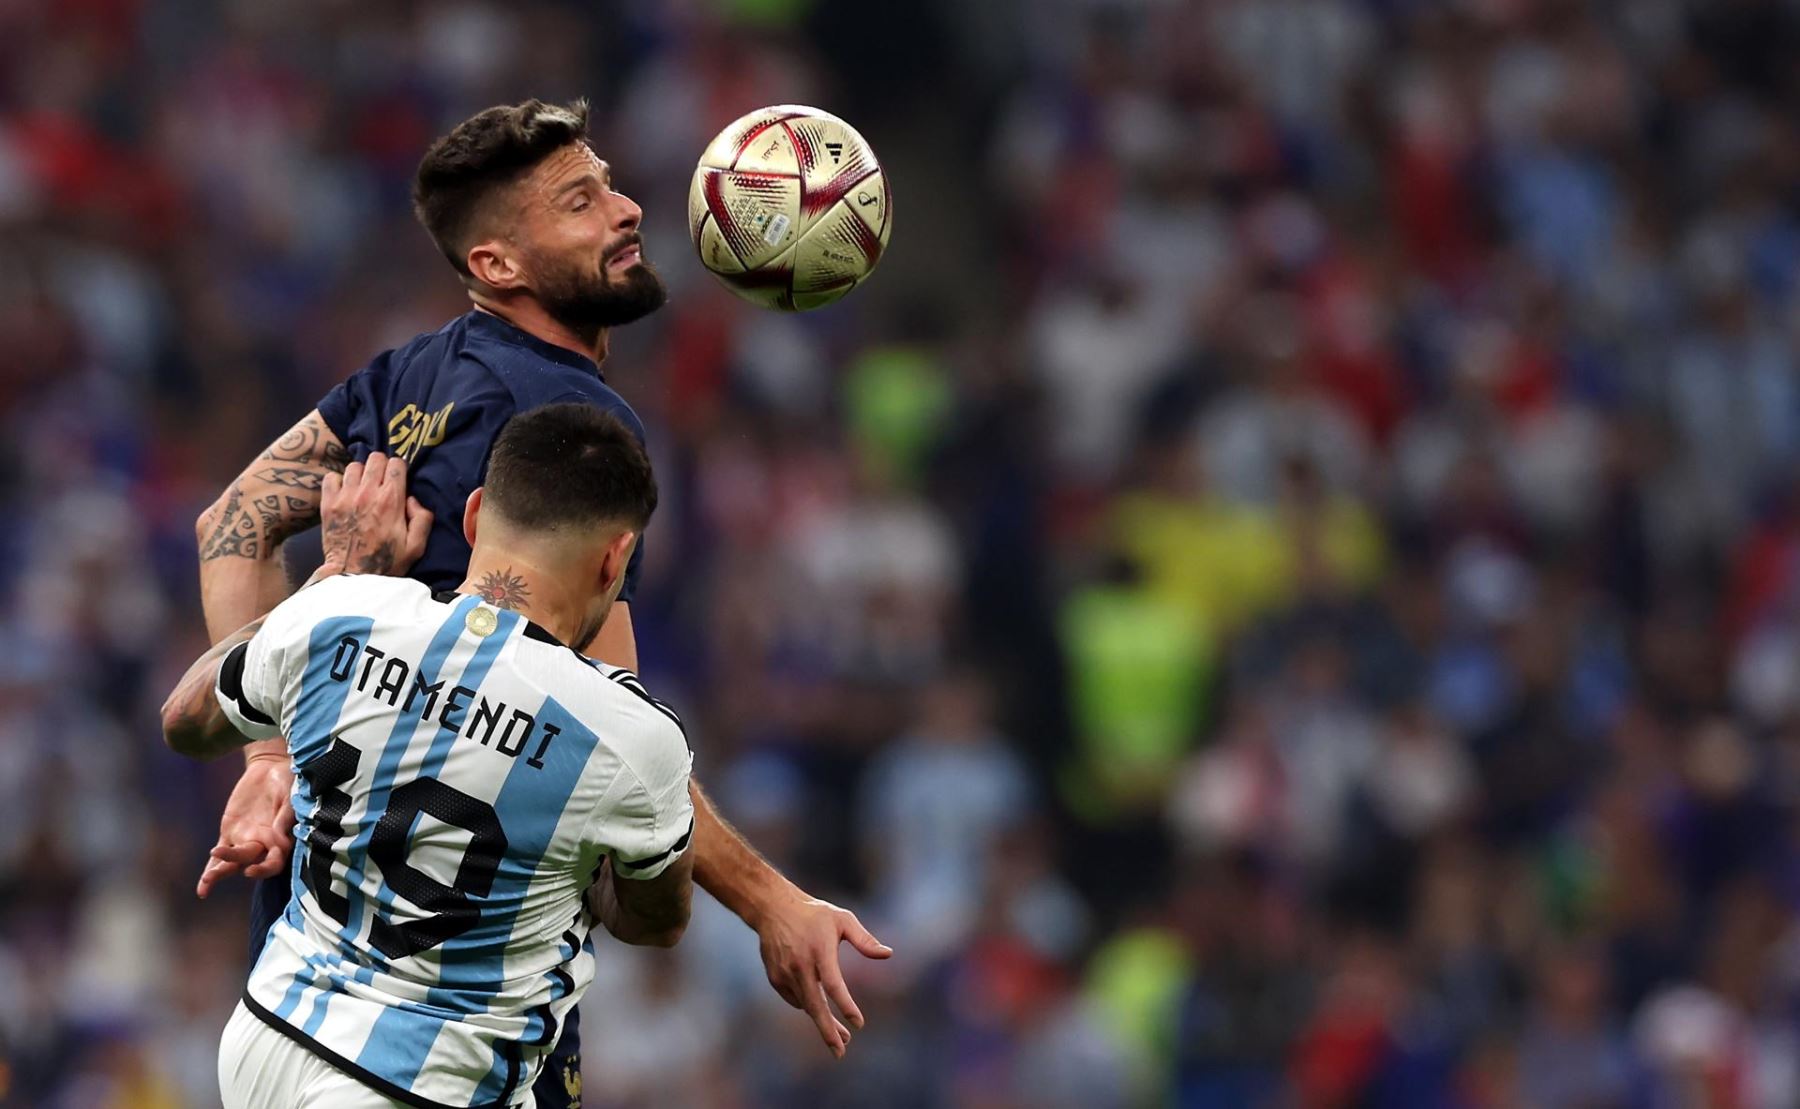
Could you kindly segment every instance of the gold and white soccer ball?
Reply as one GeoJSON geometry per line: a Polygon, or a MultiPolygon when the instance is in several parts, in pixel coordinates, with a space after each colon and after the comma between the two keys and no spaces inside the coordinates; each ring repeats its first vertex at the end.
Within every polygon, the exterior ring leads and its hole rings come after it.
{"type": "Polygon", "coordinates": [[[689,229],[703,265],[734,293],[758,305],[788,311],[810,310],[838,300],[868,276],[886,248],[891,228],[891,197],[884,173],[867,141],[843,119],[805,105],[778,105],[751,112],[725,127],[703,152],[691,183],[688,208],[689,229]]]}

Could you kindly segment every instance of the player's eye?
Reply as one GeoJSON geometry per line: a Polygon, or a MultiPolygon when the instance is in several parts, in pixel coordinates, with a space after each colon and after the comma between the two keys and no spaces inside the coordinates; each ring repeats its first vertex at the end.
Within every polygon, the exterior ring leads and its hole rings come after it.
{"type": "Polygon", "coordinates": [[[571,210],[577,212],[585,210],[592,205],[587,196],[584,194],[577,197],[572,205],[571,210]]]}

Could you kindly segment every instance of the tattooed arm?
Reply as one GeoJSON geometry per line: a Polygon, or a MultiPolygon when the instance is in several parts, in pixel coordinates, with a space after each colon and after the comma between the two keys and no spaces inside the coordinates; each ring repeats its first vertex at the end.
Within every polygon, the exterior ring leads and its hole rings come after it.
{"type": "MultiPolygon", "coordinates": [[[[282,540],[318,524],[323,478],[344,471],[350,455],[315,409],[258,456],[197,520],[202,602],[209,638],[216,642],[275,607],[287,595],[287,580],[278,552],[282,540]]],[[[254,879],[280,873],[291,845],[292,814],[288,801],[292,780],[285,743],[279,739],[251,743],[245,748],[246,770],[227,802],[216,850],[196,889],[203,898],[221,876],[239,871],[254,879]]]]}
{"type": "Polygon", "coordinates": [[[286,578],[278,553],[283,540],[319,524],[322,481],[328,473],[343,473],[350,459],[347,451],[315,409],[290,429],[248,466],[195,523],[200,555],[202,604],[210,638],[217,641],[274,607],[286,594],[286,578]]]}
{"type": "Polygon", "coordinates": [[[244,744],[244,739],[221,707],[216,690],[220,666],[236,647],[249,642],[261,628],[267,617],[261,617],[225,637],[193,663],[166,700],[161,711],[165,741],[176,753],[209,760],[244,744]]]}
{"type": "MultiPolygon", "coordinates": [[[[327,473],[321,484],[324,561],[307,586],[340,573],[389,574],[405,572],[423,551],[432,520],[431,514],[405,493],[405,463],[374,452],[367,463],[350,463],[343,474],[327,473]]],[[[242,727],[260,735],[275,733],[277,713],[255,707],[244,681],[246,658],[229,661],[237,646],[250,644],[269,617],[261,616],[227,636],[192,664],[161,709],[165,739],[176,752],[198,758],[214,758],[247,743],[242,727]],[[221,700],[231,698],[243,723],[234,722],[221,700]]],[[[279,737],[264,742],[284,743],[279,737]]]]}
{"type": "MultiPolygon", "coordinates": [[[[324,517],[324,563],[308,584],[337,573],[403,573],[423,551],[432,516],[405,494],[405,463],[372,453],[368,464],[345,463],[342,473],[321,463],[317,483],[311,490],[311,524],[324,517]]],[[[221,879],[237,873],[249,878],[267,878],[283,872],[291,848],[294,817],[289,801],[293,776],[285,740],[277,738],[246,743],[247,766],[230,796],[221,819],[221,832],[196,887],[203,899],[221,879]]],[[[292,460],[264,457],[253,464],[239,484],[261,471],[301,469],[292,460]]],[[[209,565],[252,561],[246,553],[202,561],[203,582],[209,565]]],[[[306,426],[304,421],[269,452],[275,455],[306,426]]],[[[173,706],[177,714],[193,709],[194,701],[184,699],[173,706]]],[[[261,544],[267,532],[241,532],[261,544]]],[[[209,628],[216,612],[208,605],[209,628]]],[[[233,600],[245,604],[242,593],[233,600]]],[[[321,422],[318,430],[329,437],[321,422]]]]}
{"type": "MultiPolygon", "coordinates": [[[[202,604],[209,636],[215,642],[275,607],[287,594],[287,582],[278,549],[283,540],[319,524],[322,481],[327,474],[344,472],[351,456],[315,409],[279,438],[244,470],[195,524],[199,547],[202,604]]],[[[278,740],[251,744],[246,750],[247,759],[272,754],[286,760],[285,746],[278,740]]]]}

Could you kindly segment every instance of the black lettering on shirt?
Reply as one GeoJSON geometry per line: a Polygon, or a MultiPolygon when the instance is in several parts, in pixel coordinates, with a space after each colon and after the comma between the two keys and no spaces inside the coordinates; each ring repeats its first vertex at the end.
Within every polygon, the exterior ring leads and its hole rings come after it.
{"type": "Polygon", "coordinates": [[[391,706],[396,704],[410,674],[411,669],[404,658],[395,656],[388,659],[377,685],[374,695],[377,699],[384,699],[391,706]]]}
{"type": "Polygon", "coordinates": [[[374,662],[386,656],[386,652],[367,644],[364,648],[365,660],[361,675],[355,688],[360,692],[365,690],[374,662]]]}
{"type": "Polygon", "coordinates": [[[420,719],[429,719],[436,704],[439,693],[444,684],[444,679],[428,685],[424,682],[422,674],[415,673],[413,684],[402,707],[404,712],[412,712],[414,699],[421,694],[425,694],[425,703],[419,714],[420,719]]]}
{"type": "Polygon", "coordinates": [[[454,687],[446,698],[443,713],[440,719],[440,726],[454,731],[460,730],[462,725],[461,715],[469,699],[475,696],[475,690],[458,685],[454,687]]]}
{"type": "Polygon", "coordinates": [[[472,738],[485,722],[485,728],[479,738],[480,743],[486,747],[492,737],[494,729],[505,708],[503,703],[497,702],[490,704],[486,697],[481,697],[474,716],[471,720],[465,735],[472,738]]]}
{"type": "Polygon", "coordinates": [[[515,708],[497,745],[497,750],[510,757],[516,758],[522,751],[532,732],[535,721],[533,716],[515,708]],[[522,722],[523,728],[519,732],[517,742],[512,742],[514,734],[522,722]]]}
{"type": "Polygon", "coordinates": [[[543,725],[543,738],[538,748],[531,757],[527,759],[528,765],[541,770],[544,766],[542,759],[551,741],[560,734],[560,729],[556,724],[547,723],[543,725]]]}
{"type": "Polygon", "coordinates": [[[362,647],[361,641],[352,636],[346,635],[338,643],[330,671],[331,680],[342,682],[347,680],[354,668],[354,662],[362,647]]]}

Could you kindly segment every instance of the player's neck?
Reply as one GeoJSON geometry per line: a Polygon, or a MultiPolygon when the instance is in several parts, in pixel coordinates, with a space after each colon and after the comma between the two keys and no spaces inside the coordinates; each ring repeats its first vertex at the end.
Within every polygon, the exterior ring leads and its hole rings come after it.
{"type": "Polygon", "coordinates": [[[555,319],[535,300],[525,299],[503,304],[481,296],[474,296],[476,309],[486,312],[543,341],[591,359],[598,365],[604,363],[608,352],[608,330],[602,327],[591,341],[555,319]]]}
{"type": "Polygon", "coordinates": [[[549,567],[541,566],[515,552],[497,551],[478,551],[471,557],[467,576],[456,592],[479,596],[489,604],[514,611],[537,624],[566,644],[571,644],[580,633],[586,616],[586,599],[577,597],[563,583],[569,576],[549,567]]]}

